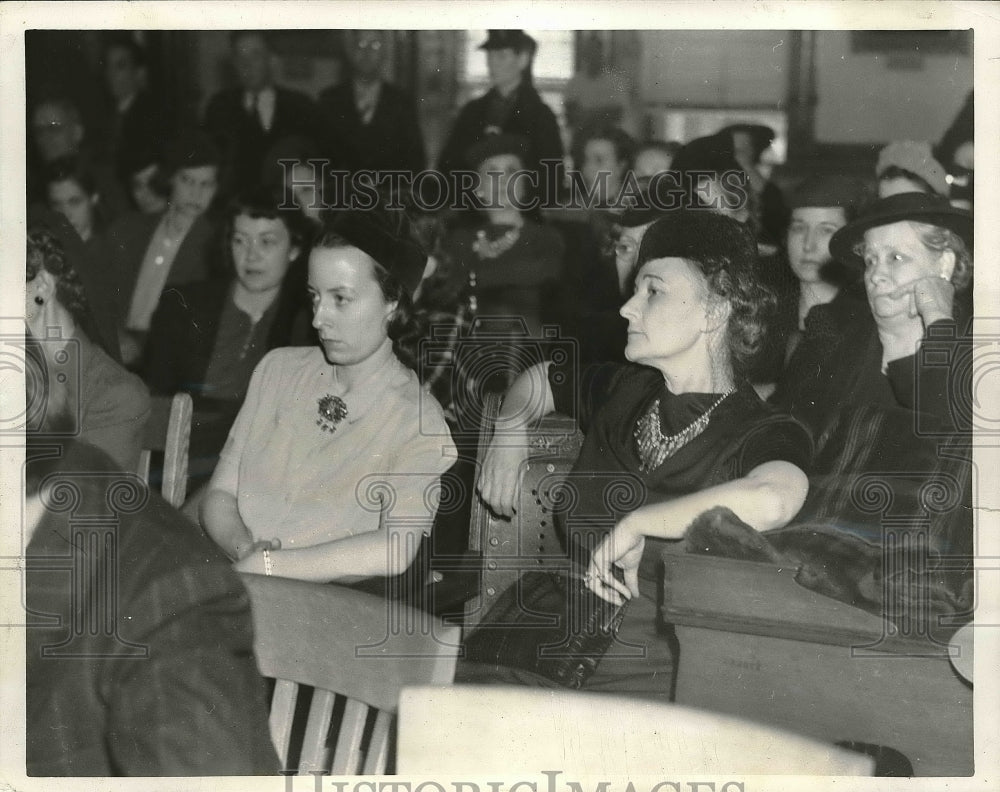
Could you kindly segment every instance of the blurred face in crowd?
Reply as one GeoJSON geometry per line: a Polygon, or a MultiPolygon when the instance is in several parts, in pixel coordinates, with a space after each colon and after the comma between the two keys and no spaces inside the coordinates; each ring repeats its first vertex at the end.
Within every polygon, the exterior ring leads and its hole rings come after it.
{"type": "Polygon", "coordinates": [[[356,32],[350,50],[350,56],[355,75],[366,80],[373,80],[381,77],[383,51],[385,46],[384,34],[380,31],[374,30],[362,30],[356,32]]]}
{"type": "Polygon", "coordinates": [[[269,85],[271,80],[270,67],[270,59],[271,55],[263,36],[258,33],[249,33],[239,36],[234,43],[234,64],[240,84],[247,91],[260,91],[269,85]]]}
{"type": "Polygon", "coordinates": [[[105,66],[105,74],[110,92],[116,101],[122,101],[135,95],[141,87],[143,72],[142,68],[134,62],[132,53],[125,47],[118,46],[108,49],[105,66]]]}
{"type": "Polygon", "coordinates": [[[291,263],[299,255],[299,249],[293,245],[290,233],[284,222],[278,218],[254,218],[241,213],[234,220],[230,246],[237,277],[241,285],[249,292],[256,293],[273,291],[279,288],[291,263]]]}
{"type": "Polygon", "coordinates": [[[94,209],[97,201],[97,195],[89,196],[81,184],[72,178],[60,181],[50,182],[47,189],[49,206],[54,211],[63,214],[84,241],[88,240],[92,234],[94,209]]]}
{"type": "Polygon", "coordinates": [[[829,240],[835,232],[847,223],[843,207],[801,207],[793,210],[786,238],[789,263],[792,270],[801,283],[822,283],[821,270],[831,259],[829,248],[829,240]]]}
{"type": "Polygon", "coordinates": [[[756,155],[751,135],[747,132],[743,131],[737,131],[732,133],[733,141],[733,151],[734,159],[744,168],[752,167],[755,165],[756,155]]]}
{"type": "Polygon", "coordinates": [[[651,222],[642,225],[630,227],[622,227],[618,240],[614,247],[616,268],[619,278],[619,285],[623,295],[629,290],[628,278],[634,268],[642,238],[646,231],[652,224],[651,222]]]}
{"type": "Polygon", "coordinates": [[[709,349],[706,332],[710,326],[710,291],[704,276],[683,258],[667,257],[646,261],[635,276],[635,293],[621,308],[620,313],[628,322],[628,339],[624,355],[631,361],[660,368],[663,364],[689,363],[698,366],[704,365],[709,349]]]}
{"type": "Polygon", "coordinates": [[[872,313],[879,324],[890,324],[896,321],[909,322],[913,306],[911,293],[904,293],[896,297],[889,296],[895,290],[924,278],[951,277],[955,264],[955,254],[949,250],[938,252],[927,247],[920,238],[916,228],[908,221],[901,221],[867,230],[864,238],[865,286],[872,313]]]}
{"type": "Polygon", "coordinates": [[[521,52],[511,49],[491,49],[486,52],[488,69],[491,84],[499,90],[505,92],[512,90],[519,84],[522,78],[522,74],[530,62],[530,55],[526,52],[521,52]]]}
{"type": "Polygon", "coordinates": [[[308,288],[312,303],[313,327],[317,330],[327,361],[335,365],[350,365],[362,362],[370,357],[386,342],[388,323],[398,303],[386,300],[375,276],[376,261],[359,249],[354,247],[315,248],[310,252],[308,270],[308,288]]]}
{"type": "Polygon", "coordinates": [[[636,156],[633,170],[637,179],[641,182],[646,180],[658,173],[668,171],[672,162],[672,157],[664,151],[654,148],[649,148],[640,151],[636,156]]]}
{"type": "Polygon", "coordinates": [[[217,190],[217,168],[213,165],[207,165],[180,169],[174,174],[171,180],[172,189],[170,203],[172,209],[192,220],[206,211],[210,206],[217,190]]]}
{"type": "Polygon", "coordinates": [[[149,214],[153,214],[163,211],[167,205],[167,198],[159,192],[153,182],[159,175],[159,167],[154,163],[132,174],[130,180],[130,189],[132,197],[139,211],[149,214]]]}
{"type": "Polygon", "coordinates": [[[505,153],[486,158],[480,164],[478,170],[480,181],[478,192],[480,198],[491,208],[516,208],[518,202],[524,202],[528,183],[525,176],[512,180],[513,175],[523,170],[523,164],[517,154],[505,153]]]}
{"type": "Polygon", "coordinates": [[[291,187],[294,201],[305,216],[318,221],[322,208],[318,200],[318,193],[317,180],[321,178],[319,170],[310,165],[296,162],[291,169],[291,187]]]}
{"type": "MultiPolygon", "coordinates": [[[[749,205],[747,201],[738,200],[741,196],[731,189],[727,189],[720,178],[711,178],[697,183],[695,191],[703,206],[709,207],[720,214],[730,217],[740,223],[747,223],[751,216],[749,205]]],[[[749,185],[745,188],[749,191],[749,185]]]]}
{"type": "Polygon", "coordinates": [[[83,138],[83,128],[79,118],[60,103],[44,103],[36,108],[32,121],[34,138],[43,161],[49,162],[57,158],[76,153],[83,138]]]}
{"type": "Polygon", "coordinates": [[[599,186],[598,197],[604,203],[616,196],[621,188],[626,164],[624,160],[619,159],[613,141],[607,139],[597,138],[589,141],[585,144],[583,160],[581,168],[586,184],[591,185],[597,183],[599,186]],[[602,178],[601,174],[608,174],[602,178]]]}

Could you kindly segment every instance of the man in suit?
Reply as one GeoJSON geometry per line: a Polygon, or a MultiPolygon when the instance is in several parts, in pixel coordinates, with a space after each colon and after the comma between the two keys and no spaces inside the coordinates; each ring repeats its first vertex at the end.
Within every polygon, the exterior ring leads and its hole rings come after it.
{"type": "Polygon", "coordinates": [[[184,132],[167,145],[165,170],[169,176],[171,193],[166,210],[157,214],[131,213],[114,222],[107,233],[111,260],[119,285],[119,304],[123,313],[122,357],[127,366],[136,365],[141,355],[154,311],[165,288],[204,280],[222,264],[216,224],[206,215],[216,195],[219,171],[219,152],[203,132],[184,132]]]}
{"type": "Polygon", "coordinates": [[[491,87],[487,93],[469,102],[462,108],[445,144],[438,162],[438,169],[446,175],[470,166],[465,157],[470,148],[490,134],[507,133],[524,137],[530,145],[524,163],[526,168],[539,174],[538,198],[555,200],[556,184],[549,184],[548,171],[540,164],[545,160],[563,161],[563,148],[558,125],[552,110],[544,103],[533,85],[531,67],[537,46],[535,40],[521,30],[489,30],[488,40],[479,47],[486,51],[491,87]]]}
{"type": "Polygon", "coordinates": [[[115,37],[107,45],[104,52],[104,64],[106,83],[114,106],[108,143],[110,155],[118,177],[124,186],[128,186],[130,165],[149,151],[155,156],[160,154],[160,144],[164,136],[164,120],[161,109],[146,87],[146,60],[144,50],[131,37],[115,37]]]}
{"type": "Polygon", "coordinates": [[[211,98],[205,113],[204,126],[223,153],[225,179],[238,191],[252,190],[260,183],[265,158],[273,145],[294,134],[316,142],[320,135],[319,117],[314,103],[306,94],[274,85],[271,65],[272,55],[265,32],[245,30],[233,32],[231,39],[239,87],[221,90],[211,98]]]}
{"type": "Polygon", "coordinates": [[[426,165],[424,142],[413,98],[406,92],[383,79],[383,54],[386,48],[385,32],[375,30],[353,31],[348,51],[352,79],[326,89],[320,95],[319,103],[328,132],[322,143],[335,166],[353,172],[360,170],[404,170],[414,173],[421,171],[426,165]]]}

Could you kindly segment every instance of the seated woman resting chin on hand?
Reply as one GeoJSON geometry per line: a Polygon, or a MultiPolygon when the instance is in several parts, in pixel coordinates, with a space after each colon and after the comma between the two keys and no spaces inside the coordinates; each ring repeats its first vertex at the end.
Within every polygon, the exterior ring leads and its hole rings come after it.
{"type": "MultiPolygon", "coordinates": [[[[563,533],[590,589],[615,604],[631,600],[618,633],[618,647],[606,654],[584,688],[669,698],[673,663],[668,641],[661,636],[655,604],[662,540],[679,539],[696,516],[722,505],[759,531],[782,526],[794,517],[807,495],[806,467],[812,450],[809,436],[801,425],[764,404],[741,373],[763,337],[762,315],[772,296],[754,277],[755,243],[748,232],[732,219],[707,211],[673,211],[653,224],[644,235],[638,254],[633,295],[620,310],[628,322],[627,364],[606,364],[588,369],[579,381],[545,364],[523,374],[507,393],[494,439],[486,455],[479,485],[481,496],[497,512],[508,515],[516,505],[525,452],[522,427],[545,412],[577,409],[586,437],[569,481],[575,495],[572,511],[561,518],[563,533]],[[629,486],[628,504],[608,491],[609,486],[629,486]]],[[[459,679],[481,679],[481,668],[466,676],[460,666],[459,679]]],[[[519,671],[512,678],[527,681],[519,671]]]]}
{"type": "Polygon", "coordinates": [[[439,478],[454,458],[454,447],[438,403],[420,387],[405,345],[414,334],[411,295],[420,282],[427,260],[417,246],[395,232],[388,220],[375,213],[342,212],[328,219],[309,256],[308,286],[321,348],[283,348],[270,352],[255,370],[244,406],[234,424],[201,507],[202,525],[242,571],[325,582],[401,574],[412,563],[421,539],[432,527],[439,478]]]}

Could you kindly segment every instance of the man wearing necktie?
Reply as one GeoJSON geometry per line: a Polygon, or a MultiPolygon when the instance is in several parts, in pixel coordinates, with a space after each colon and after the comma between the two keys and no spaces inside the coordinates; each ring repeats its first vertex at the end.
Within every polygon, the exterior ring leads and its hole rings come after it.
{"type": "Polygon", "coordinates": [[[352,172],[363,170],[383,171],[392,170],[421,171],[426,163],[423,137],[414,100],[409,93],[384,79],[385,56],[391,41],[383,30],[356,30],[349,33],[347,52],[351,68],[351,79],[323,90],[318,99],[326,126],[326,135],[322,143],[323,150],[336,167],[352,172]]]}
{"type": "Polygon", "coordinates": [[[278,167],[270,162],[269,151],[280,141],[295,134],[316,142],[319,134],[318,114],[313,101],[303,93],[274,85],[272,65],[273,55],[264,31],[237,31],[232,34],[233,62],[240,87],[220,91],[212,97],[206,111],[204,125],[224,154],[226,181],[231,187],[241,191],[252,189],[261,183],[263,169],[278,167]]]}

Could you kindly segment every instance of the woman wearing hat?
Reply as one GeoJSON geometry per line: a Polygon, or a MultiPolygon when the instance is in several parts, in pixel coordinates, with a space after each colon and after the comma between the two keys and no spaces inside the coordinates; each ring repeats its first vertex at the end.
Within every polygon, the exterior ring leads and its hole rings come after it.
{"type": "Polygon", "coordinates": [[[309,256],[308,287],[321,348],[287,348],[271,351],[259,364],[201,506],[201,521],[207,532],[236,563],[239,571],[318,581],[340,581],[375,576],[391,576],[404,572],[414,557],[422,535],[431,531],[433,490],[455,451],[438,402],[421,390],[408,349],[414,331],[410,297],[423,276],[427,257],[399,231],[365,213],[351,212],[328,218],[309,256]]]}
{"type": "Polygon", "coordinates": [[[870,311],[860,313],[841,326],[841,341],[833,348],[817,329],[808,330],[800,345],[800,354],[813,365],[814,377],[788,381],[780,403],[820,434],[839,408],[862,403],[882,407],[901,407],[934,416],[946,429],[955,430],[956,413],[952,409],[953,399],[970,399],[969,371],[961,366],[964,359],[953,343],[967,334],[971,312],[964,307],[973,274],[971,213],[951,206],[946,198],[912,191],[880,199],[861,217],[837,231],[829,242],[834,257],[861,270],[870,311]],[[930,337],[952,339],[948,365],[937,365],[921,356],[920,351],[930,337]]]}
{"type": "Polygon", "coordinates": [[[87,269],[91,267],[79,238],[62,217],[41,216],[32,219],[27,238],[25,318],[30,350],[36,353],[34,361],[39,367],[37,374],[43,379],[45,404],[29,405],[29,430],[36,430],[34,419],[44,421],[47,412],[60,410],[74,420],[73,433],[81,439],[102,449],[124,470],[136,470],[150,408],[148,392],[139,378],[125,370],[115,358],[117,340],[113,332],[102,333],[101,318],[94,308],[106,306],[102,296],[92,288],[97,281],[87,269]],[[102,343],[108,343],[110,352],[103,348],[102,343]]]}
{"type": "Polygon", "coordinates": [[[528,143],[523,137],[511,135],[491,135],[470,148],[466,159],[477,171],[478,181],[476,195],[482,206],[481,218],[478,222],[454,229],[444,240],[445,257],[449,264],[446,275],[458,292],[466,294],[481,315],[520,318],[534,337],[539,337],[543,323],[553,317],[546,311],[552,304],[546,301],[559,275],[563,252],[562,239],[556,230],[532,220],[522,209],[529,199],[524,167],[528,143]]]}
{"type": "MultiPolygon", "coordinates": [[[[619,633],[616,649],[632,650],[604,658],[585,689],[634,693],[668,700],[673,669],[669,642],[657,628],[657,572],[664,539],[679,539],[698,514],[717,506],[726,506],[759,531],[779,527],[794,517],[806,496],[807,482],[802,468],[807,464],[811,445],[804,427],[762,403],[743,373],[763,334],[763,313],[772,296],[756,281],[754,242],[743,226],[715,212],[673,211],[651,225],[643,237],[634,274],[634,293],[620,310],[628,324],[627,363],[592,366],[579,381],[563,366],[544,364],[519,377],[505,398],[494,438],[485,458],[479,482],[481,496],[498,514],[509,515],[516,509],[527,446],[523,432],[530,420],[555,409],[577,415],[586,431],[583,446],[568,481],[573,512],[557,516],[588,588],[614,603],[631,600],[619,633]]],[[[506,673],[490,665],[463,668],[463,680],[506,673]]],[[[542,681],[515,673],[521,680],[542,681]]]]}

